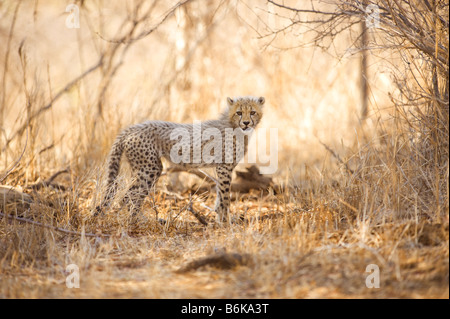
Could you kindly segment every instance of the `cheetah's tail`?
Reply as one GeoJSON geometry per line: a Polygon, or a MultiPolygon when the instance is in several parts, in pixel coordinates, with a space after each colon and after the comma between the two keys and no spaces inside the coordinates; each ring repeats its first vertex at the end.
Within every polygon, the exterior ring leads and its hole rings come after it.
{"type": "Polygon", "coordinates": [[[106,193],[100,205],[96,207],[96,214],[103,213],[103,209],[108,206],[111,200],[115,195],[117,191],[117,183],[116,179],[120,169],[120,163],[122,154],[124,150],[123,141],[123,134],[120,134],[116,139],[112,146],[111,150],[108,157],[107,167],[108,173],[107,186],[106,193]]]}

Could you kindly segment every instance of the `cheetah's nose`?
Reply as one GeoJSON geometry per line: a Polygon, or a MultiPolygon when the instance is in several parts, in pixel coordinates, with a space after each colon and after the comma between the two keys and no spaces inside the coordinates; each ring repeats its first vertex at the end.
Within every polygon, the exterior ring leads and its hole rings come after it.
{"type": "Polygon", "coordinates": [[[247,126],[250,124],[250,121],[243,121],[243,124],[247,126]]]}

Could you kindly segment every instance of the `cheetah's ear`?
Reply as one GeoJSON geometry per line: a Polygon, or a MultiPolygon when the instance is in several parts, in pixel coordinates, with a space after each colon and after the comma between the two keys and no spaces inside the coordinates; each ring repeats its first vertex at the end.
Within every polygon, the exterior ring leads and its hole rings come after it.
{"type": "Polygon", "coordinates": [[[258,102],[260,105],[264,105],[265,101],[265,98],[261,96],[261,97],[258,98],[258,102]]]}
{"type": "Polygon", "coordinates": [[[227,96],[227,101],[230,106],[234,104],[234,100],[232,98],[228,97],[227,96]]]}

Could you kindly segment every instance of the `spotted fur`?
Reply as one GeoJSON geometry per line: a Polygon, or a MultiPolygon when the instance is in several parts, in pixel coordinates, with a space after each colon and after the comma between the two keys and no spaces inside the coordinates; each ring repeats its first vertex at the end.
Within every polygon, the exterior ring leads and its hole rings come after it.
{"type": "Polygon", "coordinates": [[[232,171],[247,151],[249,134],[258,124],[262,117],[262,111],[265,101],[263,97],[239,97],[235,98],[227,98],[227,107],[217,120],[202,121],[198,131],[195,124],[182,124],[159,121],[149,121],[128,127],[119,134],[113,145],[108,158],[107,167],[108,171],[107,192],[97,211],[102,211],[110,202],[117,190],[117,177],[119,172],[121,158],[124,153],[130,165],[134,176],[134,182],[128,190],[125,196],[125,201],[134,216],[140,211],[144,199],[148,195],[162,173],[162,156],[175,165],[184,169],[208,167],[215,167],[217,175],[217,195],[215,209],[219,221],[227,220],[230,203],[230,194],[232,171]],[[205,159],[206,156],[196,157],[199,151],[203,154],[216,156],[212,162],[205,159]],[[219,136],[207,138],[210,131],[219,132],[219,136]],[[174,162],[175,155],[181,155],[174,162]],[[177,136],[177,131],[182,133],[177,136]],[[234,134],[230,135],[231,130],[234,134]]]}

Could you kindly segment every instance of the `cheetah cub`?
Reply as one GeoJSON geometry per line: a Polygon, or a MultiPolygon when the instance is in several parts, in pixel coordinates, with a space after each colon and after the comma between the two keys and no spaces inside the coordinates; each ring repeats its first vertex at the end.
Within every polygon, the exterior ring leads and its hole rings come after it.
{"type": "Polygon", "coordinates": [[[165,158],[175,166],[185,169],[211,167],[215,167],[217,178],[217,195],[215,209],[218,221],[227,221],[230,202],[230,192],[232,173],[237,164],[244,156],[247,150],[249,137],[262,118],[262,111],[265,101],[264,97],[237,97],[227,99],[227,107],[218,119],[205,121],[192,124],[182,124],[159,121],[149,121],[126,128],[117,137],[113,145],[108,158],[107,167],[108,171],[107,192],[97,211],[101,212],[110,202],[117,190],[117,183],[116,178],[119,172],[121,156],[125,155],[131,167],[134,181],[125,196],[124,200],[131,212],[133,219],[140,212],[143,201],[157,181],[162,172],[162,166],[161,157],[165,158]]]}

